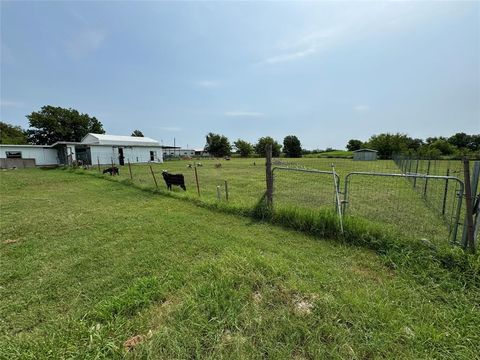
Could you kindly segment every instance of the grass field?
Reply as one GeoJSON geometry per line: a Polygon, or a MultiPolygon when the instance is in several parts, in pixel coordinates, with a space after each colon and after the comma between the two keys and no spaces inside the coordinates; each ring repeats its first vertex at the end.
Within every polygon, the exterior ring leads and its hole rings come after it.
{"type": "MultiPolygon", "coordinates": [[[[415,240],[426,239],[438,245],[449,246],[449,241],[453,227],[457,201],[455,184],[451,181],[447,191],[445,211],[442,216],[442,204],[444,196],[445,184],[443,180],[429,180],[425,198],[423,194],[426,180],[417,179],[415,189],[410,182],[402,178],[377,178],[356,176],[351,178],[348,199],[349,203],[347,215],[363,218],[397,232],[399,236],[405,236],[415,240]]],[[[225,201],[225,179],[228,183],[229,205],[248,209],[255,206],[265,191],[265,159],[200,160],[203,166],[197,168],[201,199],[214,202],[217,198],[217,186],[219,186],[222,201],[225,201]],[[221,164],[221,168],[216,168],[214,164],[221,164]]],[[[313,210],[326,209],[334,210],[335,198],[332,175],[288,172],[277,169],[275,173],[275,190],[274,203],[277,208],[297,208],[313,210]]],[[[299,159],[276,159],[273,166],[285,166],[332,171],[332,162],[340,179],[340,191],[344,191],[344,177],[352,171],[364,171],[400,173],[398,166],[392,160],[381,160],[373,162],[360,162],[347,159],[303,158],[299,159]]],[[[187,188],[186,196],[197,197],[194,169],[186,166],[196,161],[181,160],[152,165],[159,187],[166,188],[161,175],[162,170],[184,174],[187,188]]],[[[155,186],[149,166],[145,165],[132,165],[133,182],[144,187],[154,188],[155,186]]],[[[453,175],[462,177],[458,167],[459,162],[437,161],[431,165],[430,174],[444,174],[447,167],[451,167],[453,175]]],[[[128,166],[121,169],[120,179],[130,179],[128,166]]],[[[417,172],[426,172],[426,163],[421,162],[417,172]]],[[[184,193],[178,188],[173,188],[176,193],[184,193]]]]}
{"type": "MultiPolygon", "coordinates": [[[[246,218],[211,211],[188,202],[151,193],[118,183],[58,170],[32,170],[0,172],[1,239],[0,249],[0,359],[100,358],[205,359],[236,359],[259,358],[295,359],[341,358],[474,359],[480,352],[479,292],[452,281],[420,283],[402,268],[387,268],[385,259],[367,250],[318,239],[246,218]],[[138,335],[141,343],[128,352],[124,351],[124,341],[138,335]]],[[[232,183],[232,199],[255,200],[254,191],[232,183]]],[[[263,167],[257,165],[243,181],[258,183],[258,192],[262,190],[263,167]]],[[[185,163],[170,163],[162,165],[170,170],[184,169],[185,163]]],[[[221,168],[235,170],[233,161],[221,168]]],[[[436,273],[440,279],[446,271],[439,267],[436,273]]],[[[208,164],[201,172],[206,177],[208,164]]],[[[193,191],[191,180],[187,186],[193,191]]]]}

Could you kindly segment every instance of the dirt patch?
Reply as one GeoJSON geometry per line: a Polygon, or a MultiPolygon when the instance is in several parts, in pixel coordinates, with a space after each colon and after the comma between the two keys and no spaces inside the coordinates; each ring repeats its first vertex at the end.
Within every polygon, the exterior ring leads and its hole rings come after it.
{"type": "Polygon", "coordinates": [[[20,240],[16,239],[6,239],[8,240],[4,240],[3,243],[6,244],[11,244],[16,243],[20,240]]]}
{"type": "Polygon", "coordinates": [[[252,294],[252,298],[254,302],[254,303],[258,304],[261,303],[262,299],[262,296],[260,292],[257,291],[252,294]]]}
{"type": "Polygon", "coordinates": [[[142,335],[136,335],[126,340],[123,345],[126,352],[128,352],[132,350],[138,345],[143,342],[144,338],[142,335]]]}
{"type": "Polygon", "coordinates": [[[310,315],[314,307],[314,302],[318,297],[317,295],[313,294],[305,296],[295,295],[293,299],[294,311],[299,315],[310,315]]]}

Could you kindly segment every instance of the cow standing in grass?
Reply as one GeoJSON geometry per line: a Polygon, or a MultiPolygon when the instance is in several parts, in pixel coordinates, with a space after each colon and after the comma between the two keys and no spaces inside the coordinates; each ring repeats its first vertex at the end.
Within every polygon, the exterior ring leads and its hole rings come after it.
{"type": "Polygon", "coordinates": [[[170,190],[172,189],[172,185],[180,186],[186,192],[186,188],[183,174],[169,174],[166,170],[162,171],[162,175],[164,179],[168,189],[170,190]]]}

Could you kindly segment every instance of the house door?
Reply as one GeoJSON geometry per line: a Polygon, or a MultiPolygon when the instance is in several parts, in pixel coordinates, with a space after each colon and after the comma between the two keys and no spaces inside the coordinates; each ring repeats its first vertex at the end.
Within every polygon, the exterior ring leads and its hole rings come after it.
{"type": "Polygon", "coordinates": [[[155,153],[154,151],[150,151],[150,161],[153,161],[151,162],[155,161],[155,153]]]}
{"type": "Polygon", "coordinates": [[[124,154],[123,150],[125,149],[122,148],[118,148],[119,158],[119,163],[122,167],[124,164],[124,154]]]}

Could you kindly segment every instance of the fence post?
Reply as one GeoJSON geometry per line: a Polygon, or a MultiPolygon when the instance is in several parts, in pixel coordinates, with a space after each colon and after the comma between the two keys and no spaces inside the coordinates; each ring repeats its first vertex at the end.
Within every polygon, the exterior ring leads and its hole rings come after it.
{"type": "Polygon", "coordinates": [[[474,227],[474,245],[476,249],[478,245],[476,242],[478,238],[478,233],[480,230],[480,189],[478,188],[480,179],[480,161],[475,161],[473,171],[472,192],[474,196],[473,210],[475,218],[474,227]]]}
{"type": "Polygon", "coordinates": [[[224,181],[225,191],[226,200],[228,203],[229,198],[228,189],[228,185],[227,180],[224,181]]]}
{"type": "Polygon", "coordinates": [[[220,186],[218,185],[216,186],[217,194],[217,199],[220,200],[221,200],[220,186]]]}
{"type": "MultiPolygon", "coordinates": [[[[425,178],[425,181],[423,194],[424,198],[426,198],[428,182],[428,178],[425,178]]],[[[428,176],[430,172],[430,168],[431,162],[432,161],[428,160],[427,168],[427,172],[426,175],[428,176]]]]}
{"type": "Polygon", "coordinates": [[[98,170],[101,174],[101,171],[99,158],[97,155],[97,160],[98,170]]]}
{"type": "Polygon", "coordinates": [[[466,226],[467,224],[466,233],[466,242],[463,244],[465,248],[469,248],[472,253],[476,252],[475,251],[474,241],[473,214],[472,191],[471,185],[469,160],[466,157],[463,162],[464,166],[464,176],[465,188],[466,210],[466,226]]]}
{"type": "Polygon", "coordinates": [[[156,178],[153,170],[151,164],[149,165],[151,172],[151,173],[153,177],[156,187],[158,190],[158,186],[156,178]]]}
{"type": "Polygon", "coordinates": [[[133,180],[132,170],[131,169],[131,165],[129,159],[127,159],[128,163],[129,171],[131,180],[133,180]]]}
{"type": "MultiPolygon", "coordinates": [[[[415,173],[416,174],[418,175],[419,161],[418,157],[416,160],[416,164],[415,173]]],[[[414,184],[413,185],[415,189],[416,186],[417,176],[416,178],[415,176],[414,180],[414,184]]]]}
{"type": "Polygon", "coordinates": [[[197,166],[195,166],[194,169],[196,184],[198,196],[200,196],[200,192],[199,183],[197,171],[197,166]]]}
{"type": "MultiPolygon", "coordinates": [[[[447,179],[446,178],[445,184],[443,200],[442,211],[442,215],[445,215],[446,207],[447,198],[448,192],[448,184],[449,180],[447,179]]],[[[450,169],[448,168],[447,167],[446,176],[449,176],[450,174],[450,169]]]]}
{"type": "Polygon", "coordinates": [[[271,207],[273,203],[273,184],[272,163],[272,145],[268,144],[265,149],[266,151],[266,196],[267,206],[271,207]]]}

